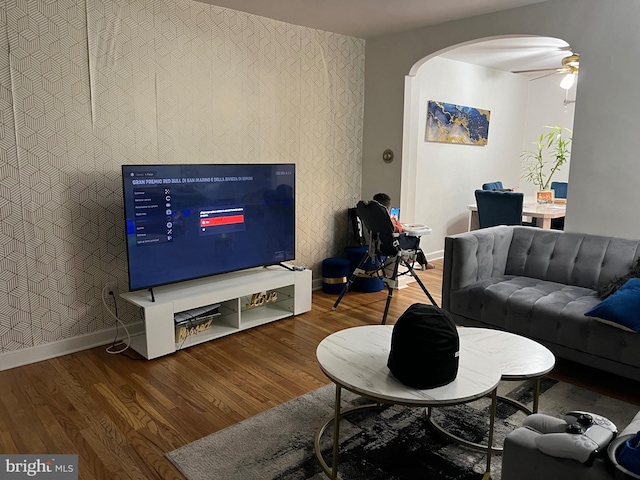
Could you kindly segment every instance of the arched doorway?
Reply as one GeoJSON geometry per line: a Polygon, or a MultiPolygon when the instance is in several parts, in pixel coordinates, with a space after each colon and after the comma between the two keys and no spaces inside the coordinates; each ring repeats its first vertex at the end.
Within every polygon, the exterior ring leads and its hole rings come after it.
{"type": "MultiPolygon", "coordinates": [[[[467,205],[474,202],[473,192],[485,182],[501,180],[509,187],[515,187],[531,196],[535,188],[521,179],[521,155],[542,132],[544,125],[558,125],[572,129],[574,103],[565,103],[565,99],[575,99],[575,86],[567,92],[558,86],[563,76],[554,71],[532,72],[528,75],[512,73],[518,70],[537,70],[552,65],[561,66],[561,59],[571,52],[568,44],[558,39],[528,36],[491,38],[453,47],[417,61],[405,81],[405,104],[401,193],[400,203],[404,218],[431,225],[434,234],[421,240],[423,248],[432,259],[443,255],[444,236],[466,231],[468,223],[467,205]],[[428,142],[425,135],[428,100],[439,101],[489,110],[491,114],[487,146],[483,146],[428,142]],[[554,59],[542,62],[545,49],[554,59]],[[528,64],[516,59],[517,55],[528,56],[528,64]]],[[[568,180],[568,166],[554,176],[554,180],[568,180]]]]}

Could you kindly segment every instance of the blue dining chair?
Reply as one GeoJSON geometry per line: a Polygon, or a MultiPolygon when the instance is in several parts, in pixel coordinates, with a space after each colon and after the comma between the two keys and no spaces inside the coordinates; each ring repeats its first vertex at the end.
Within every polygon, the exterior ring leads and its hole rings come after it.
{"type": "Polygon", "coordinates": [[[475,194],[478,214],[479,228],[486,228],[498,225],[522,225],[523,206],[524,196],[523,192],[508,192],[484,190],[476,190],[475,194]]]}
{"type": "Polygon", "coordinates": [[[554,192],[554,197],[556,198],[567,199],[568,182],[552,182],[550,187],[554,192]]]}
{"type": "MultiPolygon", "coordinates": [[[[554,192],[554,197],[561,199],[567,199],[568,182],[552,182],[550,187],[554,192]]],[[[551,228],[558,230],[564,230],[565,217],[561,217],[559,218],[551,220],[551,228]]]]}
{"type": "Polygon", "coordinates": [[[482,186],[482,190],[502,190],[504,189],[503,184],[500,180],[495,182],[491,182],[485,183],[482,186]]]}

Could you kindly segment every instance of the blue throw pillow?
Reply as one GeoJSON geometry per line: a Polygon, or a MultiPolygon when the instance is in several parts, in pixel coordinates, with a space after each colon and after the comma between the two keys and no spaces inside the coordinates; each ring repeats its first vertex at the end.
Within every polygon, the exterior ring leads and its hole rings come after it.
{"type": "Polygon", "coordinates": [[[640,331],[640,278],[633,278],[628,280],[613,294],[584,314],[585,315],[606,321],[605,323],[611,322],[615,326],[632,331],[636,333],[640,331]]]}

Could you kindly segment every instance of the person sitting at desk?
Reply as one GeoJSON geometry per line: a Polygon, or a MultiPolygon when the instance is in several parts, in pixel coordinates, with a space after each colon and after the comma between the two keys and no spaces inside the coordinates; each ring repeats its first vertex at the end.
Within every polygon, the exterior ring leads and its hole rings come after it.
{"type": "MultiPolygon", "coordinates": [[[[401,250],[402,249],[413,249],[417,250],[417,260],[423,270],[430,269],[434,269],[435,265],[428,262],[424,253],[419,247],[420,238],[415,236],[407,235],[404,231],[402,224],[394,217],[390,216],[392,223],[393,223],[395,232],[400,233],[399,240],[401,250]]],[[[391,197],[385,193],[378,193],[373,196],[373,200],[376,201],[385,207],[390,215],[391,205],[391,197]]]]}

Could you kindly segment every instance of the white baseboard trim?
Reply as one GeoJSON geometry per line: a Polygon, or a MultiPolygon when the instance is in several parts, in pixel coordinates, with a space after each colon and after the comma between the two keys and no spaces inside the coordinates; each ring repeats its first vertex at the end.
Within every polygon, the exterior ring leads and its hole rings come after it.
{"type": "MultiPolygon", "coordinates": [[[[58,341],[0,354],[0,371],[7,370],[18,367],[85,350],[96,347],[110,344],[113,340],[116,333],[115,326],[113,328],[58,341]]],[[[137,322],[127,326],[131,336],[141,333],[144,326],[142,322],[137,322]]],[[[124,334],[122,328],[119,329],[120,339],[124,334]]]]}
{"type": "Polygon", "coordinates": [[[437,250],[437,251],[426,253],[426,256],[429,261],[435,260],[439,260],[444,258],[444,250],[437,250]]]}

